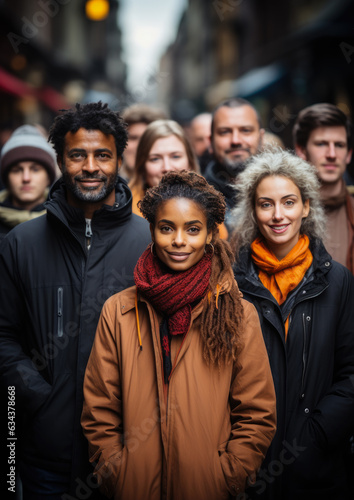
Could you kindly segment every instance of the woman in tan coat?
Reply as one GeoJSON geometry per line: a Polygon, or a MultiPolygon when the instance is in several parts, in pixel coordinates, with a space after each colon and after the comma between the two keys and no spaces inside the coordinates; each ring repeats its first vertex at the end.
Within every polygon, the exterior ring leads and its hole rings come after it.
{"type": "Polygon", "coordinates": [[[239,496],[254,480],[275,432],[275,395],[268,359],[255,307],[242,299],[232,273],[232,254],[228,243],[218,238],[217,225],[223,221],[225,210],[224,198],[198,174],[186,171],[167,173],[156,187],[149,189],[140,204],[141,211],[150,223],[152,242],[140,258],[134,272],[136,286],[110,297],[103,308],[85,377],[82,425],[89,444],[89,453],[101,491],[109,497],[125,500],[221,500],[239,496]]]}

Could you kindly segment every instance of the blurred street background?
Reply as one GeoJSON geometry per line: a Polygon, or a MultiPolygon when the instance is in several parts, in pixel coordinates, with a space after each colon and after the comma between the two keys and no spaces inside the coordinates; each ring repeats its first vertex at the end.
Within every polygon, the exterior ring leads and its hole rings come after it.
{"type": "Polygon", "coordinates": [[[287,147],[292,147],[291,131],[297,113],[305,106],[318,102],[331,102],[354,118],[354,1],[347,0],[168,0],[0,0],[0,147],[10,130],[24,123],[38,123],[48,128],[58,111],[80,102],[103,100],[119,111],[136,102],[144,102],[161,108],[173,119],[185,126],[198,113],[211,110],[222,99],[233,96],[243,97],[251,101],[259,111],[266,129],[280,136],[287,147]]]}

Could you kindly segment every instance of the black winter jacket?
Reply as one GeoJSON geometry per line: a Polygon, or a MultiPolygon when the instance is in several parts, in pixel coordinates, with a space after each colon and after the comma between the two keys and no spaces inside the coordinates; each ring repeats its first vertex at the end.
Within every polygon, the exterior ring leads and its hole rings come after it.
{"type": "Polygon", "coordinates": [[[207,165],[204,176],[208,183],[215,187],[219,191],[224,195],[226,206],[226,213],[224,222],[230,234],[231,234],[233,228],[233,224],[230,218],[230,212],[234,207],[236,203],[237,195],[236,189],[232,186],[235,182],[235,177],[232,177],[228,171],[223,166],[216,162],[216,160],[213,160],[207,165]]]}
{"type": "Polygon", "coordinates": [[[235,270],[235,277],[245,298],[254,304],[257,309],[274,379],[277,398],[277,431],[259,475],[256,485],[248,490],[249,497],[256,499],[289,500],[343,500],[349,498],[347,491],[347,478],[345,472],[345,452],[349,438],[354,429],[354,278],[345,267],[332,260],[322,243],[311,241],[311,248],[314,258],[313,263],[300,284],[290,295],[281,307],[260,281],[249,251],[241,251],[235,270]],[[285,344],[284,321],[290,313],[288,336],[285,344]]]}
{"type": "Polygon", "coordinates": [[[91,246],[88,251],[85,230],[85,218],[82,211],[68,205],[65,199],[65,188],[61,179],[55,183],[46,204],[47,214],[13,229],[1,243],[0,252],[0,371],[2,383],[15,387],[17,415],[21,408],[25,415],[24,433],[22,441],[23,457],[33,465],[71,474],[73,489],[78,494],[78,476],[85,482],[88,474],[88,449],[81,430],[80,421],[83,399],[82,390],[84,373],[92,345],[101,308],[108,297],[134,284],[133,271],[138,259],[151,240],[148,225],[144,219],[133,214],[131,210],[132,200],[131,193],[125,182],[121,178],[116,187],[116,202],[113,207],[105,205],[93,214],[91,246]]]}

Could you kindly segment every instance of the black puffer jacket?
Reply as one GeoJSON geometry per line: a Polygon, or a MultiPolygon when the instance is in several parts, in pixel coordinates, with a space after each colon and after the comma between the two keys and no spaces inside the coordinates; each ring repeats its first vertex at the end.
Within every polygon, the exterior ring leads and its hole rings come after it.
{"type": "Polygon", "coordinates": [[[332,260],[322,244],[311,241],[311,245],[314,261],[301,283],[280,308],[272,295],[260,281],[249,251],[241,252],[235,270],[236,279],[244,297],[256,306],[270,360],[277,396],[277,432],[269,450],[255,487],[248,489],[249,497],[256,499],[289,500],[297,499],[306,500],[343,500],[348,498],[345,468],[345,453],[349,437],[354,429],[354,278],[345,267],[332,260]],[[287,340],[285,344],[284,321],[290,313],[290,322],[287,340]]]}
{"type": "Polygon", "coordinates": [[[24,435],[22,441],[23,457],[33,465],[72,474],[73,496],[80,476],[85,483],[88,473],[88,449],[81,430],[80,421],[83,400],[82,391],[84,372],[92,345],[101,308],[108,297],[134,284],[133,271],[138,259],[151,240],[147,221],[131,213],[132,194],[122,179],[116,186],[116,203],[113,207],[105,205],[93,215],[91,245],[87,251],[84,213],[66,204],[64,183],[60,180],[52,188],[49,201],[45,203],[47,214],[32,221],[21,224],[12,230],[2,242],[0,252],[0,371],[2,383],[15,387],[17,416],[19,422],[21,409],[25,416],[24,435]]]}

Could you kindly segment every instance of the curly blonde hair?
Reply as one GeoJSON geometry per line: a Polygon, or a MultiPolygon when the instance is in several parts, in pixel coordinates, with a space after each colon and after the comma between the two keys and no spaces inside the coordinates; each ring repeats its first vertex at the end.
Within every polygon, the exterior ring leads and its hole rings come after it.
{"type": "Polygon", "coordinates": [[[258,185],[265,178],[271,176],[280,176],[290,179],[298,187],[303,202],[309,199],[310,210],[308,216],[302,220],[300,232],[312,238],[321,239],[325,229],[325,217],[323,208],[320,201],[319,189],[320,185],[315,167],[289,151],[278,148],[273,148],[255,156],[248,162],[246,169],[237,177],[237,204],[230,214],[233,227],[231,239],[233,248],[237,253],[243,247],[249,246],[260,234],[255,215],[255,196],[258,185]]]}

